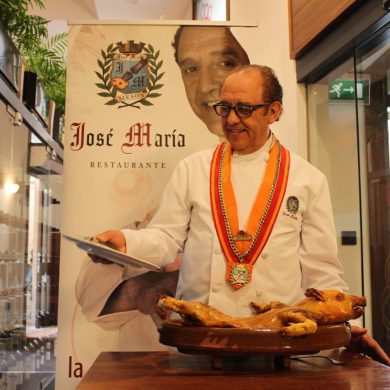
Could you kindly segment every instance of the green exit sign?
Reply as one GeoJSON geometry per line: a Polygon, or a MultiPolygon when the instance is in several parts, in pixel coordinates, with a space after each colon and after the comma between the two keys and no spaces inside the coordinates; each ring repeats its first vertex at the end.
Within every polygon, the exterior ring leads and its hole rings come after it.
{"type": "Polygon", "coordinates": [[[355,90],[355,84],[354,80],[335,80],[328,83],[328,96],[330,100],[353,100],[356,98],[361,100],[365,98],[365,94],[367,82],[366,80],[357,81],[355,90]]]}

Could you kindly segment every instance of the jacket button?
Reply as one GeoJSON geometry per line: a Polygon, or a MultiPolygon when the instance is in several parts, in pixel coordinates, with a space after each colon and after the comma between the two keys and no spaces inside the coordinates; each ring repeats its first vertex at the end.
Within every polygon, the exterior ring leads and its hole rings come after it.
{"type": "Polygon", "coordinates": [[[215,293],[217,293],[220,289],[221,288],[217,285],[213,285],[212,287],[212,291],[215,293]]]}
{"type": "Polygon", "coordinates": [[[220,255],[222,253],[220,248],[216,248],[215,247],[214,252],[216,255],[220,255]]]}
{"type": "Polygon", "coordinates": [[[265,259],[268,258],[268,254],[267,253],[263,253],[262,252],[261,257],[265,259]]]}

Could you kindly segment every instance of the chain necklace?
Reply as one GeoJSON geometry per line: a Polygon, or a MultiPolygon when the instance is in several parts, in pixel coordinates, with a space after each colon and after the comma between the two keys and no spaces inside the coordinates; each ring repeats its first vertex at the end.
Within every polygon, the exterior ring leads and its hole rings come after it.
{"type": "MultiPolygon", "coordinates": [[[[223,148],[221,159],[221,163],[219,167],[218,174],[218,194],[222,210],[222,213],[226,230],[229,244],[235,255],[241,263],[251,251],[255,245],[257,241],[267,215],[274,195],[277,182],[278,182],[280,170],[280,163],[281,147],[279,143],[277,143],[278,150],[277,153],[277,161],[276,172],[274,177],[269,195],[267,200],[265,209],[261,217],[254,236],[248,249],[245,253],[242,253],[237,250],[230,227],[229,219],[225,204],[222,187],[222,170],[226,156],[226,151],[228,144],[226,143],[223,148]]],[[[272,148],[274,140],[271,143],[270,149],[272,148]]]]}

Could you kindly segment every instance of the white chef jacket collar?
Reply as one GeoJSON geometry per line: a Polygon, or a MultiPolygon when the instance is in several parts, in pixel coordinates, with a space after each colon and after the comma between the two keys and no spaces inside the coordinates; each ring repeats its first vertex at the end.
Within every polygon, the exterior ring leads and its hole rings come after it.
{"type": "Polygon", "coordinates": [[[238,153],[235,151],[233,151],[232,156],[236,161],[239,160],[240,162],[253,161],[259,158],[261,158],[268,154],[269,150],[270,150],[273,139],[272,133],[270,130],[270,134],[267,140],[263,146],[259,149],[251,153],[246,154],[242,154],[238,153]]]}

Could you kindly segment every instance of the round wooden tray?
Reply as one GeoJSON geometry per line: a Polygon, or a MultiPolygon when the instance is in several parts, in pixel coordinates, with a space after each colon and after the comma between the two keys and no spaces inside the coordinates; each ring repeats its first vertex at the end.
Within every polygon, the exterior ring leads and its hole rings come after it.
{"type": "Polygon", "coordinates": [[[318,331],[314,334],[296,337],[283,336],[280,331],[276,329],[257,329],[253,330],[234,328],[221,328],[188,326],[172,321],[166,321],[159,327],[160,338],[160,342],[165,345],[176,347],[180,352],[192,354],[230,355],[234,354],[239,355],[289,355],[315,353],[322,350],[331,349],[347,346],[350,342],[351,333],[348,323],[318,326],[318,331]]]}

